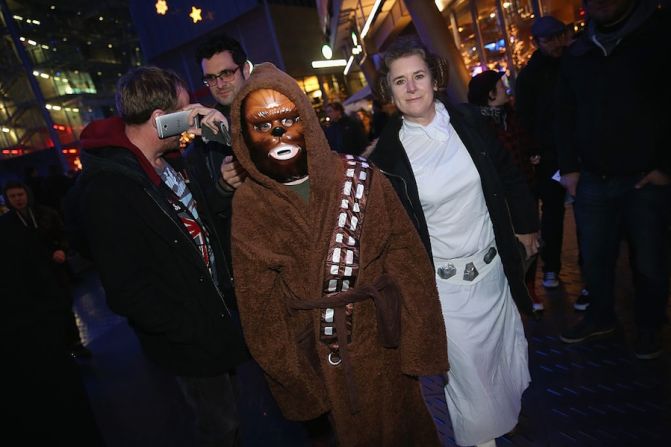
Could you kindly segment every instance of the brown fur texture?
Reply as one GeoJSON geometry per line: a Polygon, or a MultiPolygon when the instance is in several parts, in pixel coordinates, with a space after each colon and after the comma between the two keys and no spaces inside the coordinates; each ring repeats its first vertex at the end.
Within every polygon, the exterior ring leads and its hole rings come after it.
{"type": "Polygon", "coordinates": [[[360,268],[356,286],[370,284],[382,274],[389,274],[397,284],[402,298],[400,344],[398,348],[385,348],[380,344],[374,304],[371,299],[354,304],[352,340],[348,346],[358,393],[359,412],[352,414],[342,365],[335,367],[327,362],[329,350],[319,339],[320,309],[298,310],[290,308],[293,300],[306,301],[324,296],[322,286],[325,275],[325,262],[332,230],[338,214],[344,171],[340,157],[331,151],[308,99],[293,79],[270,64],[257,65],[249,80],[237,96],[232,108],[233,148],[239,163],[248,171],[249,177],[235,193],[233,204],[233,265],[238,303],[245,337],[252,354],[264,370],[274,396],[285,416],[293,420],[308,420],[328,412],[340,446],[424,446],[439,445],[434,425],[423,400],[417,375],[443,374],[448,369],[446,335],[432,267],[418,236],[386,178],[377,170],[373,170],[360,243],[360,268]],[[307,146],[310,195],[307,203],[287,187],[260,173],[252,163],[242,130],[241,104],[250,92],[262,88],[275,89],[290,98],[299,108],[307,146]]]}

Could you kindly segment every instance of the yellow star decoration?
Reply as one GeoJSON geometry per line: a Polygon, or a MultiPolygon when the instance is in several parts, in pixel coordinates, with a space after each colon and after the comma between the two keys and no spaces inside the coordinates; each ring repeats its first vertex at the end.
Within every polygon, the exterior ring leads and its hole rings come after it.
{"type": "Polygon", "coordinates": [[[163,0],[158,0],[155,5],[156,11],[159,15],[165,15],[168,9],[167,1],[163,0]]]}
{"type": "Polygon", "coordinates": [[[198,23],[196,22],[202,21],[201,12],[202,14],[202,9],[192,6],[192,9],[190,14],[188,15],[192,18],[193,22],[194,23],[198,23]]]}

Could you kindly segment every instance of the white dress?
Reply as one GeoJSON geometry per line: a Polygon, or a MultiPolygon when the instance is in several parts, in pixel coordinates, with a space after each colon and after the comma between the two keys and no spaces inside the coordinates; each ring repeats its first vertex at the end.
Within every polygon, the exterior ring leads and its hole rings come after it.
{"type": "MultiPolygon", "coordinates": [[[[511,295],[499,255],[482,269],[474,282],[460,281],[461,271],[452,279],[436,278],[448,340],[448,354],[451,367],[445,389],[448,406],[457,444],[467,446],[483,443],[505,434],[516,425],[521,406],[521,395],[530,382],[527,345],[521,320],[511,295]]],[[[417,184],[420,199],[427,223],[436,267],[452,259],[466,258],[495,245],[493,228],[484,198],[479,175],[468,152],[449,121],[449,116],[442,103],[436,102],[436,116],[430,125],[425,126],[405,121],[399,135],[410,160],[417,184]]]]}

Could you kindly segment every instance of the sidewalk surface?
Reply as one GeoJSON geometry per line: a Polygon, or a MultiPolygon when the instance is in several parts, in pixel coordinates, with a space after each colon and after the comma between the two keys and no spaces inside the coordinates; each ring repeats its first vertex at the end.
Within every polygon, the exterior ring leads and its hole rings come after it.
{"type": "MultiPolygon", "coordinates": [[[[573,310],[573,304],[582,287],[577,261],[577,247],[571,209],[567,208],[566,225],[560,288],[545,291],[541,284],[540,266],[536,290],[544,300],[545,310],[541,319],[526,318],[524,322],[528,342],[532,383],[524,395],[519,424],[516,433],[497,439],[499,447],[512,446],[616,446],[671,445],[671,329],[666,326],[664,334],[665,353],[659,360],[639,361],[633,355],[634,333],[631,275],[628,270],[626,248],[623,244],[616,284],[619,326],[615,336],[571,345],[563,344],[558,337],[561,330],[578,320],[581,314],[573,310]]],[[[109,447],[191,447],[194,439],[188,410],[173,378],[160,371],[145,359],[134,335],[124,319],[113,314],[105,304],[104,293],[94,272],[84,273],[76,291],[75,307],[84,343],[93,351],[93,358],[80,362],[97,420],[109,447]]],[[[261,373],[252,365],[245,365],[239,375],[249,398],[240,404],[243,446],[307,446],[306,437],[301,425],[284,421],[269,394],[251,392],[262,379],[261,373]]],[[[455,446],[440,379],[428,377],[422,380],[425,396],[445,446],[455,446]]]]}

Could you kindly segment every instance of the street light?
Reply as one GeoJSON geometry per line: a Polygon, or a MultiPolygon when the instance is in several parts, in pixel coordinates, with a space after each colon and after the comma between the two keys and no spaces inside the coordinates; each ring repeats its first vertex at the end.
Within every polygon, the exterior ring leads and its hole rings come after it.
{"type": "Polygon", "coordinates": [[[322,68],[339,67],[347,65],[347,61],[343,59],[338,59],[334,60],[312,61],[312,67],[315,68],[322,68]]]}
{"type": "Polygon", "coordinates": [[[327,44],[324,44],[321,49],[324,58],[329,60],[331,59],[333,55],[331,47],[327,44]]]}

